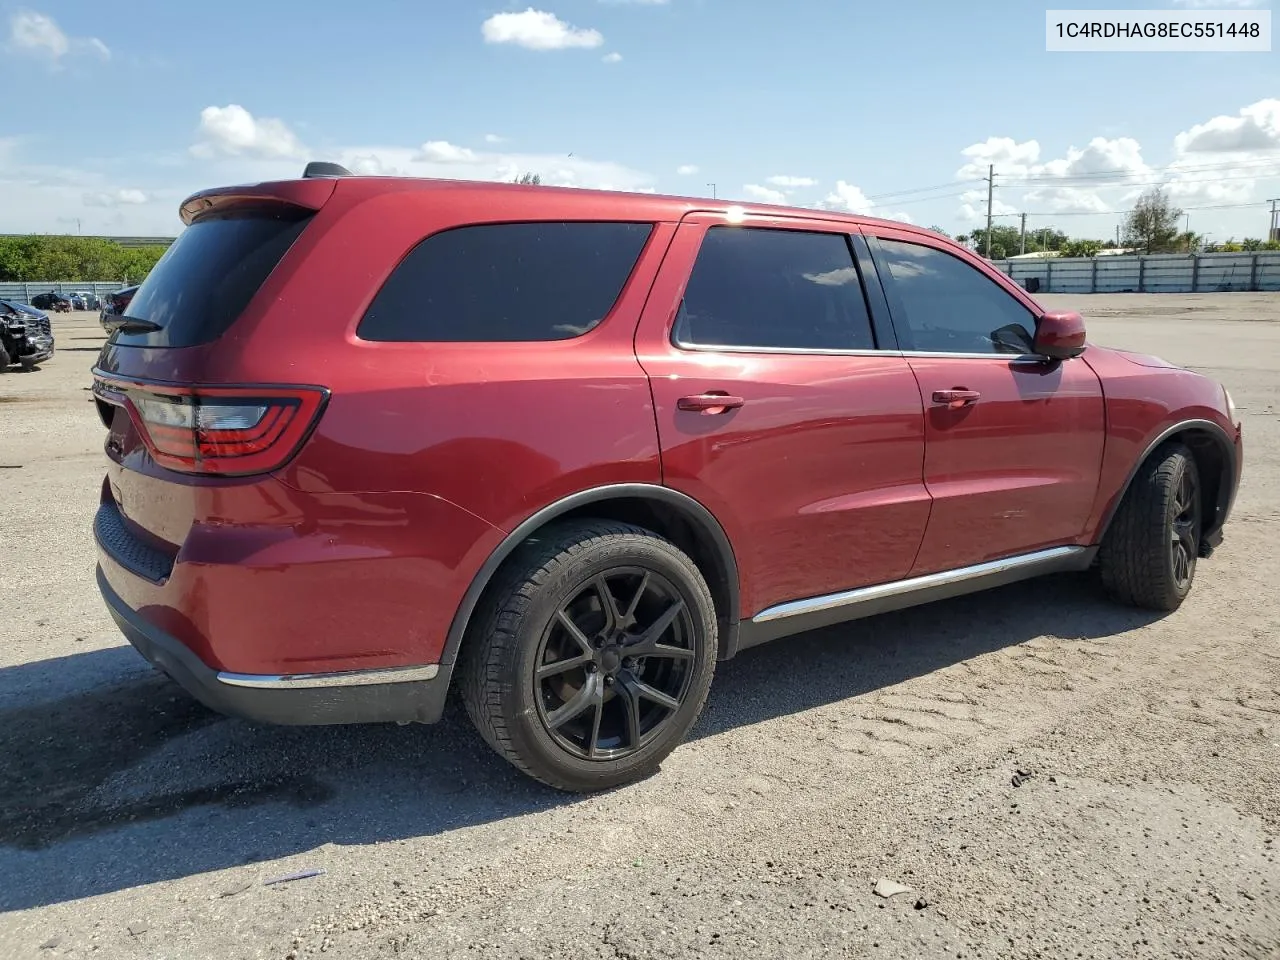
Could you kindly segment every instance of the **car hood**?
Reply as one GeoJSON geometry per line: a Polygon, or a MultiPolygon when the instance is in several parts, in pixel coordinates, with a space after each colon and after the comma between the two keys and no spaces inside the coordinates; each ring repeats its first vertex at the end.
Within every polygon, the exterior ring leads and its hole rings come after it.
{"type": "Polygon", "coordinates": [[[1173,363],[1156,356],[1111,348],[1101,348],[1112,354],[1136,365],[1151,368],[1159,368],[1182,369],[1181,365],[1173,363]]]}

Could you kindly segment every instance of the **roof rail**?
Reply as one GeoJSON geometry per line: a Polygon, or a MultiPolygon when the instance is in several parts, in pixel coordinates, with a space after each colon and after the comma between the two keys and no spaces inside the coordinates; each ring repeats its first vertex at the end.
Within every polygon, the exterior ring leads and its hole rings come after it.
{"type": "Polygon", "coordinates": [[[349,170],[337,163],[321,161],[314,161],[307,164],[303,173],[303,178],[347,177],[353,175],[349,170]]]}

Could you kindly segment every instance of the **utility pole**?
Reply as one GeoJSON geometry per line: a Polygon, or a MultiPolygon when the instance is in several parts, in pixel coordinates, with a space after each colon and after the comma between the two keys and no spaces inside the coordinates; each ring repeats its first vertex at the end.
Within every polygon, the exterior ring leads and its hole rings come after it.
{"type": "Polygon", "coordinates": [[[712,193],[712,198],[716,199],[716,183],[707,183],[706,185],[711,189],[712,193]]]}
{"type": "Polygon", "coordinates": [[[1024,211],[1021,215],[1020,248],[1020,254],[1025,254],[1026,250],[1026,221],[1027,215],[1024,211]]]}
{"type": "Polygon", "coordinates": [[[990,260],[992,237],[992,211],[993,205],[994,173],[994,168],[993,164],[989,164],[989,173],[986,179],[988,183],[988,202],[986,240],[986,258],[990,260]]]}
{"type": "Polygon", "coordinates": [[[1120,229],[1120,224],[1117,223],[1116,228],[1116,244],[1117,250],[1121,245],[1120,229]]]}
{"type": "Polygon", "coordinates": [[[1268,240],[1280,240],[1280,224],[1277,223],[1277,204],[1280,200],[1276,199],[1271,199],[1271,216],[1268,234],[1268,240]]]}

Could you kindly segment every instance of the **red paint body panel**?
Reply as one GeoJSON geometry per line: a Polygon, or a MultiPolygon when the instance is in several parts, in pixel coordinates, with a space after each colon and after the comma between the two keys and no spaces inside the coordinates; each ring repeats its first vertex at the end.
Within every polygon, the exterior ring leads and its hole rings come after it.
{"type": "MultiPolygon", "coordinates": [[[[679,349],[671,344],[672,325],[706,225],[696,216],[680,228],[649,301],[637,338],[637,353],[651,380],[663,455],[664,483],[702,502],[717,516],[734,542],[738,559],[744,618],[776,603],[901,578],[911,567],[929,516],[929,498],[922,481],[924,438],[920,393],[904,358],[892,356],[795,355],[679,349]],[[740,409],[714,414],[677,410],[678,398],[713,391],[731,392],[745,401],[740,409]]],[[[830,225],[794,219],[789,225],[808,230],[833,229],[830,225]]]]}
{"type": "Polygon", "coordinates": [[[1057,363],[1019,362],[1004,358],[910,358],[910,363],[926,401],[926,442],[925,481],[933,501],[929,527],[911,574],[927,574],[1080,539],[1095,501],[1106,432],[1102,386],[1092,369],[1078,359],[1057,363]],[[960,409],[932,401],[934,391],[973,390],[981,397],[960,409]]]}
{"type": "Polygon", "coordinates": [[[1152,358],[1140,357],[1091,345],[1081,357],[1095,371],[1103,385],[1107,401],[1108,425],[1106,449],[1100,472],[1098,493],[1083,535],[1092,543],[1103,533],[1102,526],[1117,503],[1127,477],[1154,440],[1170,427],[1187,420],[1206,420],[1217,425],[1231,437],[1236,447],[1236,482],[1238,486],[1243,460],[1243,445],[1239,428],[1227,416],[1222,387],[1211,379],[1152,358]]]}
{"type": "MultiPolygon", "coordinates": [[[[142,617],[179,639],[211,667],[246,674],[304,673],[436,663],[463,596],[508,532],[542,509],[572,494],[618,483],[665,484],[703,504],[725,528],[738,564],[743,618],[776,604],[1060,543],[1091,543],[1149,439],[1180,418],[1204,418],[1233,431],[1219,385],[1183,370],[1150,368],[1096,347],[1056,368],[883,354],[797,355],[678,350],[669,333],[704,227],[725,221],[726,205],[686,199],[479,183],[352,178],[228,188],[208,194],[217,204],[239,197],[274,197],[318,212],[227,333],[203,346],[158,350],[107,344],[98,360],[99,375],[193,385],[312,385],[329,391],[326,405],[295,457],[271,475],[221,479],[179,474],[155,465],[122,412],[111,423],[103,500],[119,504],[127,530],[175,563],[164,583],[147,581],[98,550],[109,585],[142,617]],[[654,232],[608,319],[579,339],[540,343],[369,343],[355,337],[356,326],[383,282],[411,248],[434,232],[468,223],[574,219],[652,222],[654,232]],[[679,399],[714,391],[742,398],[737,409],[679,410],[679,399]],[[937,408],[931,394],[960,386],[981,393],[973,406],[937,408]]],[[[755,222],[854,233],[883,223],[823,212],[747,207],[743,214],[755,222]]],[[[989,265],[958,252],[1035,310],[1034,301],[989,265]]],[[[931,234],[895,225],[902,235],[945,245],[931,234]]],[[[199,216],[201,194],[185,205],[199,216]]]]}

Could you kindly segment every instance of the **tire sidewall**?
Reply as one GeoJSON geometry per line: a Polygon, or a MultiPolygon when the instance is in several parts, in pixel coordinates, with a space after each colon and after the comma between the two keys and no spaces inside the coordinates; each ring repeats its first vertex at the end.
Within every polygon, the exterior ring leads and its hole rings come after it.
{"type": "Polygon", "coordinates": [[[510,703],[504,705],[513,746],[535,767],[548,766],[555,772],[553,779],[589,788],[631,780],[657,765],[686,736],[702,709],[714,670],[717,636],[715,612],[708,588],[694,565],[674,549],[655,537],[633,536],[587,546],[560,563],[530,603],[515,630],[515,645],[507,666],[506,687],[510,692],[510,703]],[[540,718],[534,674],[543,632],[560,607],[592,577],[619,566],[637,566],[660,574],[674,587],[692,617],[694,636],[695,656],[685,698],[664,731],[637,752],[619,760],[591,761],[571,755],[551,737],[540,718]]]}

